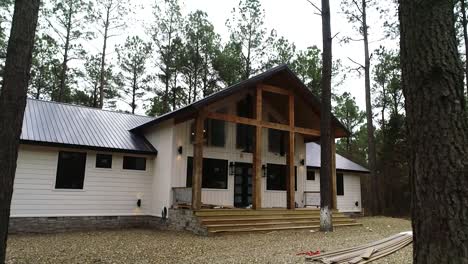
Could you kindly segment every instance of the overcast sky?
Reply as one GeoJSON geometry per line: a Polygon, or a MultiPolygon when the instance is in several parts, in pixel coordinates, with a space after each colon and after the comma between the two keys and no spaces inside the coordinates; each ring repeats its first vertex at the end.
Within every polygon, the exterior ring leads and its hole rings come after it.
{"type": "MultiPolygon", "coordinates": [[[[312,5],[306,0],[260,0],[265,12],[265,25],[268,30],[276,29],[278,36],[283,36],[295,43],[298,49],[303,49],[315,45],[321,48],[322,44],[321,31],[321,19],[312,5]]],[[[341,59],[344,66],[355,67],[348,57],[358,62],[363,62],[363,45],[362,41],[347,43],[340,43],[340,39],[346,36],[359,37],[353,27],[347,21],[341,10],[339,0],[335,0],[331,2],[332,16],[332,35],[338,34],[333,43],[333,59],[341,59]]],[[[238,5],[239,0],[185,0],[181,2],[183,15],[198,9],[205,11],[213,24],[216,32],[221,35],[223,41],[227,40],[229,36],[225,23],[231,16],[232,9],[238,5]]],[[[152,6],[155,0],[142,0],[133,3],[140,5],[135,10],[134,21],[125,34],[113,40],[122,43],[125,39],[126,35],[141,34],[145,32],[144,25],[149,25],[152,21],[152,6]]],[[[355,73],[347,73],[347,77],[344,83],[334,91],[339,94],[348,90],[355,98],[361,110],[365,110],[364,80],[363,76],[359,76],[355,73]]],[[[379,19],[378,12],[374,9],[370,9],[369,23],[370,27],[370,52],[382,45],[395,48],[397,44],[393,41],[383,39],[382,26],[384,22],[379,19]]],[[[310,0],[319,5],[320,0],[310,0]]],[[[138,113],[144,113],[143,109],[139,108],[138,113]]],[[[119,104],[119,107],[127,108],[125,106],[119,104]]]]}

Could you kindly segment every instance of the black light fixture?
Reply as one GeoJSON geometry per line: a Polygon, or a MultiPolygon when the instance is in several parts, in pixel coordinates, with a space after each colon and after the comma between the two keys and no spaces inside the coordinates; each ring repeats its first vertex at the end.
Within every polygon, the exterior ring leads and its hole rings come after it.
{"type": "Polygon", "coordinates": [[[230,175],[234,175],[235,171],[235,162],[230,161],[232,162],[229,163],[229,173],[230,175]]]}
{"type": "Polygon", "coordinates": [[[177,151],[180,156],[183,152],[183,147],[181,146],[179,146],[177,150],[177,151]]]}
{"type": "Polygon", "coordinates": [[[263,177],[266,177],[267,175],[267,167],[264,163],[262,166],[263,177]]]}
{"type": "Polygon", "coordinates": [[[303,166],[305,165],[305,160],[303,159],[300,160],[300,165],[303,166]]]}
{"type": "Polygon", "coordinates": [[[138,199],[137,202],[137,206],[140,207],[141,207],[141,199],[138,199]]]}

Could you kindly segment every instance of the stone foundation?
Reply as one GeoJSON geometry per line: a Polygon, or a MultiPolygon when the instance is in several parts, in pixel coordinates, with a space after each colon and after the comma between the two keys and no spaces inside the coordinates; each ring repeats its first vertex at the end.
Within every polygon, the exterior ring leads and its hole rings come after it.
{"type": "Polygon", "coordinates": [[[159,217],[151,216],[92,216],[48,217],[14,217],[10,218],[9,229],[9,234],[24,233],[54,233],[76,231],[86,231],[112,229],[139,228],[148,228],[162,230],[185,231],[189,231],[199,235],[207,235],[208,233],[191,210],[179,209],[169,209],[169,219],[163,219],[159,217]]]}

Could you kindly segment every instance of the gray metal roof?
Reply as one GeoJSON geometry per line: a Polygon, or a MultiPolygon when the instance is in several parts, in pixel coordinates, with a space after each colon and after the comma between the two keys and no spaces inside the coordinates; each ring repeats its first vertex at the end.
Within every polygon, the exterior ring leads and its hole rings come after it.
{"type": "Polygon", "coordinates": [[[141,116],[86,107],[60,103],[29,99],[28,98],[23,122],[21,138],[22,143],[50,145],[59,145],[71,147],[107,150],[112,151],[129,152],[147,154],[157,154],[156,150],[144,137],[129,131],[130,129],[150,121],[154,118],[141,116]]]}
{"type": "MultiPolygon", "coordinates": [[[[286,64],[282,64],[250,78],[230,86],[190,104],[174,111],[162,115],[146,123],[132,129],[132,131],[136,131],[144,129],[160,123],[166,120],[180,116],[189,115],[195,113],[201,108],[211,103],[233,94],[249,86],[255,85],[270,78],[275,75],[282,73],[286,73],[289,81],[291,85],[297,87],[297,91],[301,93],[302,98],[311,105],[314,105],[319,111],[320,107],[320,101],[286,64]]],[[[349,134],[345,126],[332,114],[332,123],[341,128],[345,133],[349,134]]]]}
{"type": "MultiPolygon", "coordinates": [[[[321,163],[321,150],[320,146],[316,143],[306,143],[306,165],[308,166],[315,167],[319,168],[321,163]]],[[[368,173],[369,171],[368,169],[336,153],[336,170],[342,170],[360,172],[368,173]]]]}

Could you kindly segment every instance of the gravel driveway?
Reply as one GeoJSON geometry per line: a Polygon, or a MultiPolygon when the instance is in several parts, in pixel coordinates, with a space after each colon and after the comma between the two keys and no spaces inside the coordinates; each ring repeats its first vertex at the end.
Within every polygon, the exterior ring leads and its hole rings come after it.
{"type": "MultiPolygon", "coordinates": [[[[202,263],[304,263],[305,257],[295,255],[300,252],[322,250],[326,251],[348,247],[380,239],[399,232],[411,230],[411,223],[407,220],[383,217],[359,218],[363,227],[348,227],[338,228],[333,233],[312,232],[308,230],[300,231],[282,231],[266,233],[240,234],[221,235],[210,237],[204,237],[196,236],[186,232],[176,232],[136,229],[128,230],[81,232],[58,234],[34,235],[11,235],[8,240],[7,263],[96,263],[202,263]]],[[[386,258],[379,260],[373,263],[412,263],[412,247],[409,246],[386,258]]]]}

